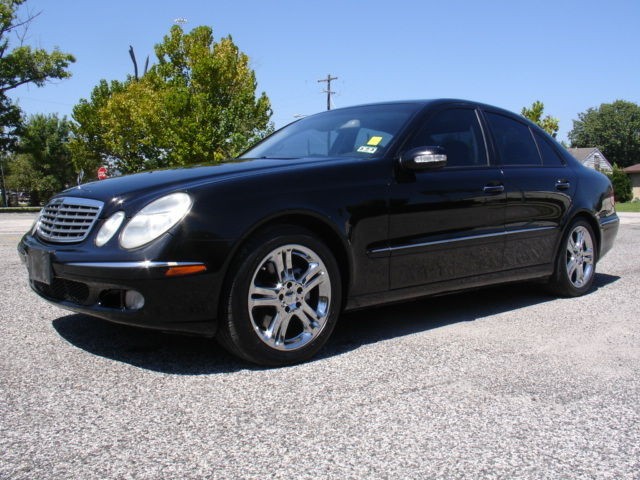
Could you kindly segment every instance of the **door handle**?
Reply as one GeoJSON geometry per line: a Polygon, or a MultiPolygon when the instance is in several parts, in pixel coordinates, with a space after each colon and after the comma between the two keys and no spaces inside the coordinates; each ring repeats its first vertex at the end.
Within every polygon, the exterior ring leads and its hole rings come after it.
{"type": "Polygon", "coordinates": [[[569,189],[571,185],[569,181],[568,180],[560,179],[556,181],[556,189],[559,190],[567,190],[569,189]]]}
{"type": "Polygon", "coordinates": [[[483,191],[486,193],[494,194],[501,193],[505,190],[503,185],[487,185],[483,187],[483,191]]]}

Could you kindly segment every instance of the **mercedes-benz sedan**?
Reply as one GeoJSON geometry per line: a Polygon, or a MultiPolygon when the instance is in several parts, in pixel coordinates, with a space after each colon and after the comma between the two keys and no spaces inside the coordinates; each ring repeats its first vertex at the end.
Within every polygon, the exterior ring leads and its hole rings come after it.
{"type": "Polygon", "coordinates": [[[225,348],[244,359],[264,365],[282,365],[303,361],[314,355],[327,341],[342,311],[507,282],[540,279],[561,296],[580,296],[591,289],[598,260],[612,247],[618,228],[611,183],[604,175],[581,165],[545,132],[522,117],[491,106],[457,99],[375,104],[335,110],[306,117],[279,130],[236,159],[219,165],[148,172],[81,185],[58,194],[45,206],[32,230],[20,241],[19,251],[28,269],[30,285],[37,294],[67,309],[108,320],[155,329],[215,336],[225,348]]]}

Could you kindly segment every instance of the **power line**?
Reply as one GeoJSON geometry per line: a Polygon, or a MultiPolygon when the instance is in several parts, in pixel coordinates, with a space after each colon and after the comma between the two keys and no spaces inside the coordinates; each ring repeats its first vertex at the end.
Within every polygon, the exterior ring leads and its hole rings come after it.
{"type": "Polygon", "coordinates": [[[329,74],[328,74],[326,79],[322,79],[317,81],[318,83],[322,83],[326,82],[327,84],[327,89],[322,91],[326,93],[327,93],[327,110],[331,110],[331,95],[335,93],[336,92],[331,91],[331,81],[336,79],[337,81],[338,77],[333,77],[329,74]]]}

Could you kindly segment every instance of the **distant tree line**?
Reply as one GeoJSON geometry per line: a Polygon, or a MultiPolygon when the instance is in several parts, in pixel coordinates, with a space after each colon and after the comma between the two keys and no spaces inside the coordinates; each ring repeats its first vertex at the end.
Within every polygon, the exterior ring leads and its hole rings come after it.
{"type": "Polygon", "coordinates": [[[123,80],[101,80],[87,99],[83,99],[74,107],[71,120],[53,115],[35,115],[25,120],[18,106],[12,103],[4,92],[26,83],[42,86],[47,80],[67,78],[71,75],[67,67],[75,61],[74,56],[57,51],[34,50],[21,44],[11,50],[10,37],[17,29],[26,27],[35,17],[19,18],[18,9],[26,0],[0,0],[0,189],[3,193],[0,205],[7,205],[6,191],[21,192],[19,199],[38,205],[55,193],[75,183],[79,172],[84,171],[86,180],[96,180],[99,166],[108,166],[112,172],[131,173],[149,169],[212,163],[236,156],[253,144],[273,131],[271,105],[266,93],[256,94],[257,82],[247,55],[240,51],[230,36],[215,41],[211,27],[201,25],[186,34],[179,25],[173,26],[161,42],[155,46],[156,63],[139,75],[132,48],[130,52],[135,68],[134,74],[123,80]]]}
{"type": "MultiPolygon", "coordinates": [[[[20,109],[6,94],[21,85],[30,84],[40,87],[50,80],[67,78],[71,75],[68,69],[69,65],[75,61],[73,55],[55,49],[48,51],[24,45],[24,41],[29,24],[37,15],[27,14],[25,18],[18,15],[19,8],[27,0],[0,0],[0,191],[0,204],[7,205],[7,190],[11,187],[11,183],[6,181],[5,174],[12,170],[15,174],[20,173],[25,164],[25,157],[19,155],[22,147],[17,144],[30,142],[26,139],[33,133],[33,128],[25,128],[23,115],[20,109]]],[[[51,181],[49,192],[59,186],[51,181]]],[[[30,166],[31,170],[38,168],[37,162],[30,166]]],[[[34,124],[41,123],[42,119],[32,121],[34,124]]],[[[30,175],[24,171],[25,177],[30,175]]],[[[44,176],[49,176],[49,170],[44,176]]],[[[69,139],[64,140],[65,145],[69,139]]]]}

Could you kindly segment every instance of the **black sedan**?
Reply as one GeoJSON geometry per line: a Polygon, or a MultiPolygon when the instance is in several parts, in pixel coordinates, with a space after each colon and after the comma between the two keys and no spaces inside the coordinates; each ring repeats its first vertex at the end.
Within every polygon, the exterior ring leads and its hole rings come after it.
{"type": "Polygon", "coordinates": [[[590,291],[597,262],[611,248],[619,226],[611,183],[602,173],[583,167],[540,128],[521,117],[494,107],[458,99],[375,104],[334,110],[307,117],[281,129],[236,159],[220,165],[147,172],[78,186],[53,197],[17,248],[29,271],[30,285],[37,294],[67,309],[116,322],[163,330],[215,336],[225,348],[248,361],[266,365],[287,365],[309,359],[326,343],[342,311],[507,282],[540,279],[561,296],[578,296],[590,291]]]}

